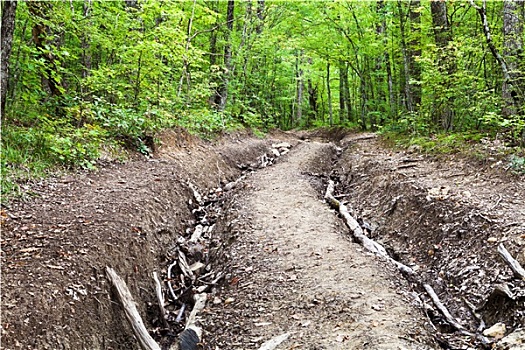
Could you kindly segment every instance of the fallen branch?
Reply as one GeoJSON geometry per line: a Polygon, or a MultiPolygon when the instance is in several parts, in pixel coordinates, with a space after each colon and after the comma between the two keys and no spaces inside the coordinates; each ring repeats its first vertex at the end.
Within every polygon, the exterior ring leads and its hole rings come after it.
{"type": "Polygon", "coordinates": [[[156,272],[153,272],[153,278],[155,283],[156,289],[156,294],[158,302],[160,315],[163,324],[165,328],[168,328],[168,325],[166,317],[167,313],[164,307],[164,299],[162,293],[162,288],[161,283],[156,272]]]}
{"type": "Polygon", "coordinates": [[[290,336],[290,333],[287,333],[277,336],[262,344],[259,350],[272,350],[276,348],[290,336]]]}
{"type": "Polygon", "coordinates": [[[367,250],[379,256],[384,258],[394,264],[401,271],[409,275],[414,275],[414,271],[409,267],[391,258],[385,249],[382,245],[367,237],[356,219],[351,216],[346,206],[336,199],[333,195],[335,186],[334,182],[330,180],[326,191],[325,198],[331,207],[337,210],[343,218],[346,224],[350,229],[354,238],[367,250]]]}
{"type": "Polygon", "coordinates": [[[427,284],[423,284],[423,286],[426,291],[432,300],[434,304],[443,315],[448,323],[455,328],[460,331],[464,331],[464,327],[455,320],[441,301],[431,286],[427,284]]]}
{"type": "Polygon", "coordinates": [[[202,197],[199,193],[195,185],[188,181],[188,187],[192,190],[193,196],[197,204],[200,205],[202,204],[202,197]]]}
{"type": "Polygon", "coordinates": [[[525,271],[517,260],[515,260],[512,256],[506,249],[503,244],[502,242],[501,244],[499,244],[497,249],[499,254],[503,259],[509,266],[513,272],[515,276],[524,280],[525,280],[525,271]]]}
{"type": "MultiPolygon", "coordinates": [[[[208,296],[204,293],[200,294],[195,294],[194,297],[195,302],[194,306],[186,323],[185,329],[179,336],[178,346],[177,350],[196,350],[201,342],[202,333],[202,329],[196,325],[196,315],[204,309],[207,297],[208,296]]],[[[170,350],[174,348],[172,347],[170,350]]]]}
{"type": "Polygon", "coordinates": [[[168,281],[167,281],[170,292],[174,301],[178,301],[178,297],[176,296],[171,283],[171,278],[172,280],[171,274],[172,268],[177,265],[177,263],[179,262],[175,261],[168,267],[167,276],[168,277],[168,281]]]}
{"type": "Polygon", "coordinates": [[[136,338],[138,339],[141,349],[146,350],[161,350],[160,346],[155,342],[148,332],[137,309],[131,293],[126,284],[115,271],[115,270],[109,267],[106,267],[106,273],[107,277],[116,289],[118,298],[125,312],[126,318],[131,327],[136,338]]]}

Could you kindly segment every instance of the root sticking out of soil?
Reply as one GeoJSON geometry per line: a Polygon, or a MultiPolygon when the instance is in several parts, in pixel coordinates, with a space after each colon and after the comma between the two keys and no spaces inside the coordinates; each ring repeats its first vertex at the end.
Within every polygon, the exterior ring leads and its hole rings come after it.
{"type": "Polygon", "coordinates": [[[498,253],[498,246],[503,243],[511,248],[511,255],[524,262],[525,212],[524,206],[525,190],[522,180],[492,171],[483,173],[467,160],[434,159],[404,152],[391,152],[382,148],[375,139],[344,140],[342,146],[346,148],[329,177],[337,181],[337,193],[343,198],[369,237],[382,244],[392,258],[411,267],[416,273],[418,282],[414,287],[424,302],[427,314],[438,331],[438,342],[445,348],[492,348],[501,337],[520,329],[525,321],[525,282],[514,274],[510,266],[498,253]],[[438,308],[429,305],[435,304],[423,287],[431,285],[453,316],[449,321],[438,308]],[[496,335],[483,331],[496,324],[505,324],[506,333],[496,335]],[[458,326],[474,335],[467,338],[458,326]]]}

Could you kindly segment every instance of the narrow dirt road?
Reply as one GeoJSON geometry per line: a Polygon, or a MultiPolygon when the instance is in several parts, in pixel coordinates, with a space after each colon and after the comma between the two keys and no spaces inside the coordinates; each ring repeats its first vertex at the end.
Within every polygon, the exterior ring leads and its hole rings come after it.
{"type": "Polygon", "coordinates": [[[330,209],[310,183],[311,177],[304,172],[330,165],[331,145],[312,142],[301,142],[278,164],[255,173],[248,181],[249,192],[237,203],[238,217],[233,229],[238,236],[230,257],[236,266],[231,277],[232,285],[221,292],[224,301],[216,298],[207,317],[210,348],[258,349],[261,344],[276,336],[290,334],[278,349],[433,349],[432,341],[425,330],[424,316],[414,305],[414,299],[403,291],[410,290],[396,270],[366,253],[348,238],[347,229],[330,209]]]}

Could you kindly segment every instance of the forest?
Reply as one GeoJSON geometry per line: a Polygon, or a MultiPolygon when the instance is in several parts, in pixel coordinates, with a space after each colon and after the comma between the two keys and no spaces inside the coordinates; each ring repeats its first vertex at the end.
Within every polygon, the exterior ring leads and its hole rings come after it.
{"type": "Polygon", "coordinates": [[[271,1],[267,0],[189,1],[2,1],[1,66],[2,148],[2,193],[16,191],[16,181],[29,177],[40,176],[53,167],[93,167],[102,153],[112,153],[124,145],[147,155],[153,150],[156,131],[179,126],[205,137],[236,128],[250,128],[261,133],[274,128],[287,129],[332,126],[375,131],[398,138],[406,137],[433,146],[436,139],[453,144],[480,140],[485,137],[500,137],[510,144],[522,146],[525,139],[525,62],[523,49],[525,16],[524,1],[453,1],[271,1]]]}

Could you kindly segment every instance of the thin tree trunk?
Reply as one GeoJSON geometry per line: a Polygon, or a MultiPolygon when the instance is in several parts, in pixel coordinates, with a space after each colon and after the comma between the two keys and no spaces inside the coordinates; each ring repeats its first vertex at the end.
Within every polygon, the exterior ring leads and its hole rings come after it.
{"type": "MultiPolygon", "coordinates": [[[[381,102],[377,104],[380,108],[381,115],[384,115],[389,104],[388,99],[386,95],[385,82],[385,76],[382,72],[386,71],[383,68],[387,63],[389,59],[387,50],[383,55],[378,55],[375,61],[375,71],[378,72],[377,76],[377,80],[374,85],[377,89],[377,99],[381,102]]],[[[376,6],[376,11],[379,17],[376,27],[376,32],[379,39],[385,44],[386,21],[385,20],[385,5],[384,0],[378,0],[376,6]]]]}
{"type": "Polygon", "coordinates": [[[326,82],[327,86],[327,97],[328,103],[329,117],[329,121],[331,127],[333,124],[333,119],[332,100],[331,96],[330,79],[330,62],[327,62],[327,78],[326,82]]]}
{"type": "Polygon", "coordinates": [[[503,52],[507,66],[509,76],[509,80],[504,80],[502,87],[502,96],[504,101],[503,114],[505,116],[517,115],[523,112],[525,97],[525,75],[523,71],[525,67],[523,63],[523,38],[524,4],[524,0],[504,0],[503,5],[503,24],[504,46],[503,52]]]}
{"type": "Polygon", "coordinates": [[[1,55],[1,63],[0,78],[1,84],[0,88],[1,92],[0,102],[1,114],[2,120],[4,116],[9,80],[9,60],[11,52],[14,29],[15,29],[15,21],[17,1],[6,1],[1,4],[2,8],[1,37],[0,41],[2,46],[1,55]]]}
{"type": "Polygon", "coordinates": [[[311,118],[312,116],[315,121],[317,119],[318,113],[318,89],[317,85],[313,85],[311,79],[308,79],[308,96],[310,111],[308,114],[307,126],[309,127],[311,124],[311,118]]]}
{"type": "Polygon", "coordinates": [[[188,55],[191,42],[191,38],[192,26],[195,13],[196,1],[197,0],[193,0],[192,10],[190,18],[188,19],[187,32],[187,37],[185,45],[185,51],[183,57],[183,70],[179,82],[177,94],[177,97],[180,97],[184,80],[185,78],[187,82],[187,90],[189,93],[190,87],[190,82],[189,63],[189,59],[188,55]]]}
{"type": "MultiPolygon", "coordinates": [[[[452,32],[448,20],[446,2],[434,0],[431,3],[431,12],[434,31],[434,36],[438,52],[436,65],[440,76],[440,84],[446,88],[449,88],[452,74],[456,71],[455,57],[449,48],[449,45],[452,40],[452,32]]],[[[442,105],[435,107],[434,114],[434,119],[439,122],[444,130],[448,130],[452,128],[453,118],[453,111],[450,105],[451,103],[450,98],[440,98],[442,105]]]]}
{"type": "Polygon", "coordinates": [[[231,61],[232,56],[231,39],[231,35],[233,30],[234,16],[234,12],[235,0],[228,0],[227,13],[227,29],[225,37],[225,41],[226,43],[224,51],[224,70],[222,82],[220,90],[220,96],[219,111],[224,111],[226,106],[228,94],[228,88],[229,80],[231,73],[232,66],[231,61]]]}
{"type": "Polygon", "coordinates": [[[47,44],[46,39],[49,29],[46,23],[49,19],[49,14],[52,10],[52,4],[44,1],[29,1],[27,4],[30,13],[34,18],[34,24],[32,32],[33,40],[37,49],[39,56],[45,63],[45,70],[42,77],[42,85],[44,90],[48,92],[52,96],[59,96],[62,94],[61,85],[57,77],[57,71],[58,71],[55,57],[49,48],[46,48],[47,44]]]}
{"type": "Polygon", "coordinates": [[[471,6],[475,8],[480,16],[482,24],[483,30],[487,44],[492,54],[500,66],[502,70],[503,75],[503,79],[506,81],[510,79],[509,71],[506,62],[497,49],[493,43],[489,25],[486,12],[486,0],[483,0],[481,7],[476,4],[473,0],[469,0],[471,6]]]}
{"type": "Polygon", "coordinates": [[[345,83],[346,81],[345,74],[346,68],[345,64],[343,60],[339,60],[339,119],[341,123],[344,122],[346,109],[345,83]]]}
{"type": "Polygon", "coordinates": [[[420,0],[411,0],[410,3],[409,12],[411,36],[411,39],[408,44],[409,53],[408,51],[409,77],[409,84],[412,106],[412,112],[416,111],[416,110],[421,103],[421,85],[418,83],[421,79],[421,69],[420,65],[417,61],[417,58],[421,56],[420,27],[421,18],[419,9],[420,5],[420,0]]]}
{"type": "Polygon", "coordinates": [[[301,61],[302,51],[297,52],[296,61],[296,68],[297,94],[296,99],[297,105],[296,118],[295,123],[296,125],[301,122],[302,116],[302,104],[304,84],[303,81],[303,71],[301,67],[301,61]]]}
{"type": "MultiPolygon", "coordinates": [[[[81,74],[82,78],[87,78],[91,70],[91,59],[92,61],[90,50],[90,40],[89,31],[83,31],[81,38],[81,44],[82,52],[81,56],[82,66],[82,72],[81,74]]],[[[83,9],[83,17],[86,21],[89,17],[89,13],[91,9],[91,0],[84,0],[83,9]]]]}
{"type": "Polygon", "coordinates": [[[413,111],[413,105],[410,92],[410,75],[408,51],[407,47],[406,38],[406,27],[405,17],[401,0],[398,0],[398,7],[400,26],[400,38],[403,60],[403,73],[401,78],[403,90],[403,94],[405,102],[405,106],[408,111],[413,111]]]}
{"type": "MultiPolygon", "coordinates": [[[[218,20],[216,20],[212,27],[210,35],[210,52],[209,56],[210,68],[210,90],[213,92],[209,100],[211,107],[217,110],[220,103],[220,95],[218,90],[219,84],[217,77],[217,58],[218,54],[217,41],[217,36],[218,20]]],[[[218,14],[218,0],[212,0],[212,11],[218,14]]]]}
{"type": "Polygon", "coordinates": [[[257,9],[256,13],[258,20],[258,22],[256,28],[256,32],[257,34],[261,34],[263,29],[264,21],[264,20],[265,0],[257,0],[257,9]]]}
{"type": "Polygon", "coordinates": [[[353,121],[352,108],[352,102],[351,98],[350,89],[349,79],[348,70],[349,65],[350,64],[346,63],[344,68],[344,75],[345,99],[346,103],[347,119],[349,121],[353,121]]]}

